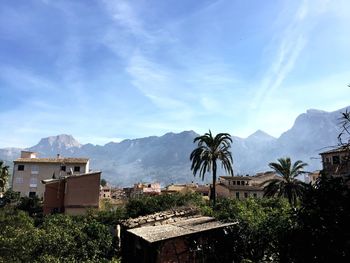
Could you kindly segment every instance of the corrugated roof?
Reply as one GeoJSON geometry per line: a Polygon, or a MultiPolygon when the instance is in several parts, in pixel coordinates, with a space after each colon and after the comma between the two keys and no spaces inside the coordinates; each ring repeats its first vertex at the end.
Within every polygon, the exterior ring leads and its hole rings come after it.
{"type": "Polygon", "coordinates": [[[130,229],[127,231],[151,243],[174,238],[188,235],[192,234],[225,227],[231,226],[238,223],[237,222],[231,223],[225,223],[218,221],[212,217],[200,216],[195,218],[185,219],[175,222],[164,225],[152,226],[147,226],[130,229]]]}
{"type": "Polygon", "coordinates": [[[16,163],[63,163],[82,163],[84,164],[88,162],[89,160],[89,158],[18,158],[13,162],[16,163]]]}

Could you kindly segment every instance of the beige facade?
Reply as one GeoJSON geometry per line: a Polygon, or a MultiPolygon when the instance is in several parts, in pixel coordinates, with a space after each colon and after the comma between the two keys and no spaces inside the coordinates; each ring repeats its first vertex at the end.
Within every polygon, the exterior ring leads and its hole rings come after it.
{"type": "Polygon", "coordinates": [[[272,179],[280,179],[277,175],[272,172],[266,172],[264,173],[259,173],[254,176],[223,176],[219,177],[218,185],[217,183],[216,188],[216,193],[218,197],[222,197],[238,199],[245,199],[250,197],[259,198],[263,197],[264,193],[264,183],[272,179]]]}
{"type": "Polygon", "coordinates": [[[104,186],[100,186],[100,199],[110,199],[111,197],[112,190],[110,186],[106,185],[104,186]]]}
{"type": "Polygon", "coordinates": [[[12,186],[12,191],[19,192],[21,196],[38,196],[39,198],[43,197],[44,191],[44,185],[40,182],[43,180],[56,178],[89,172],[89,159],[85,158],[65,158],[58,156],[55,158],[38,158],[35,152],[21,151],[21,157],[15,160],[14,164],[12,186]]]}
{"type": "Polygon", "coordinates": [[[137,183],[136,185],[135,183],[131,193],[131,197],[136,198],[134,197],[139,197],[143,195],[160,195],[161,191],[161,188],[160,183],[137,183]]]}
{"type": "Polygon", "coordinates": [[[320,176],[321,175],[321,171],[318,170],[311,173],[307,173],[309,174],[305,175],[305,183],[308,183],[315,184],[317,180],[320,176]]]}

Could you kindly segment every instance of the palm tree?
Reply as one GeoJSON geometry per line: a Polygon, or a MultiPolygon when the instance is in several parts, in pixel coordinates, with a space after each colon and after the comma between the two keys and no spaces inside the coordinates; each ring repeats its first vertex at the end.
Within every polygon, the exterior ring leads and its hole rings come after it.
{"type": "Polygon", "coordinates": [[[297,179],[297,176],[304,173],[303,168],[308,165],[300,160],[297,160],[292,166],[290,157],[278,159],[278,163],[269,163],[269,167],[273,169],[281,178],[279,179],[272,179],[265,182],[264,185],[266,185],[264,188],[264,196],[275,196],[277,193],[277,196],[282,196],[288,198],[289,203],[293,206],[295,206],[297,199],[303,192],[305,188],[306,184],[297,179]]]}
{"type": "Polygon", "coordinates": [[[0,161],[0,192],[5,192],[5,187],[8,180],[9,174],[9,166],[5,166],[3,161],[0,161]]]}
{"type": "Polygon", "coordinates": [[[231,175],[233,175],[232,162],[232,155],[229,150],[231,146],[232,140],[230,134],[226,133],[219,133],[214,137],[209,129],[209,133],[199,136],[194,139],[194,143],[198,143],[197,148],[193,150],[190,156],[190,160],[192,161],[191,169],[195,177],[198,171],[200,176],[204,181],[204,177],[207,172],[212,172],[212,181],[213,183],[211,191],[211,199],[215,205],[216,198],[215,187],[216,185],[217,161],[220,161],[223,168],[231,175]]]}

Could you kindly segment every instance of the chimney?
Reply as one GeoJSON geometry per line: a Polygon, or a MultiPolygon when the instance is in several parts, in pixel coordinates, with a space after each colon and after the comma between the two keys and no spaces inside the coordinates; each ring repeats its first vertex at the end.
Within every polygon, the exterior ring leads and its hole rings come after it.
{"type": "Polygon", "coordinates": [[[21,151],[21,158],[37,158],[36,154],[35,152],[25,151],[21,151]]]}

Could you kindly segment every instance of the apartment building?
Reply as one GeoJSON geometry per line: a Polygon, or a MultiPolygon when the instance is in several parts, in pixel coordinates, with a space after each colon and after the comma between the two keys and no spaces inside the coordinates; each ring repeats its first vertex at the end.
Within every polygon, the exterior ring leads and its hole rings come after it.
{"type": "Polygon", "coordinates": [[[216,186],[216,193],[218,197],[223,197],[239,199],[245,199],[250,197],[259,198],[263,197],[264,193],[264,183],[272,179],[282,179],[274,173],[269,171],[270,172],[259,173],[254,176],[223,176],[219,177],[218,183],[216,186]]]}
{"type": "Polygon", "coordinates": [[[59,155],[55,158],[38,158],[36,152],[22,151],[20,158],[16,159],[14,163],[12,186],[12,190],[20,193],[21,196],[38,196],[39,198],[43,197],[45,187],[41,182],[42,180],[55,179],[76,174],[80,174],[89,172],[89,158],[66,158],[59,155]]]}

